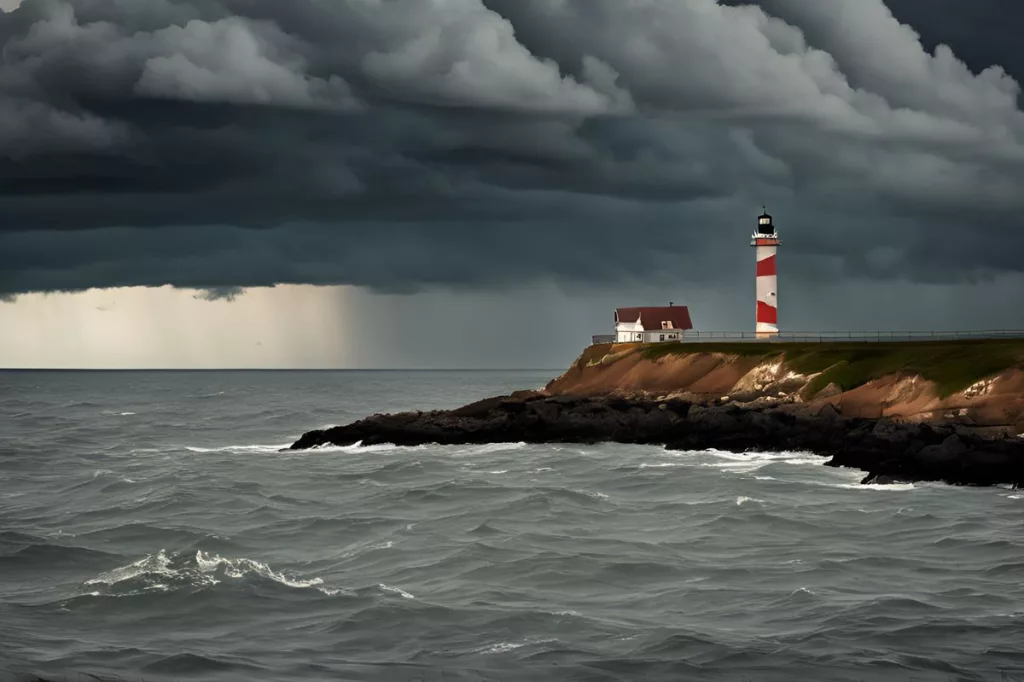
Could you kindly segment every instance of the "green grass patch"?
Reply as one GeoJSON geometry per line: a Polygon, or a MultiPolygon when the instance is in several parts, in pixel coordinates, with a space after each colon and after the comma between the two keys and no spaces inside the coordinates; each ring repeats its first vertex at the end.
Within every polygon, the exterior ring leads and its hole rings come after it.
{"type": "Polygon", "coordinates": [[[833,382],[846,392],[882,376],[901,373],[916,374],[936,384],[938,392],[944,397],[963,390],[977,382],[1012,367],[1024,365],[1024,340],[1009,340],[919,341],[883,343],[688,343],[656,344],[641,349],[645,359],[656,360],[664,357],[700,353],[721,353],[738,356],[771,358],[784,354],[787,365],[794,371],[807,375],[821,373],[807,385],[805,396],[812,396],[833,382]]]}

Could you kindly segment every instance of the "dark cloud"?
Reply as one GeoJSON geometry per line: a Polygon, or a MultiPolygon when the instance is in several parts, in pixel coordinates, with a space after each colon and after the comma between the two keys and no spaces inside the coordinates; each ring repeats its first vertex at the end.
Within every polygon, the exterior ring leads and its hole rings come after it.
{"type": "MultiPolygon", "coordinates": [[[[532,280],[693,282],[712,286],[750,268],[746,244],[753,216],[764,202],[780,216],[791,277],[820,281],[863,280],[966,281],[1019,272],[1024,209],[1024,124],[1014,75],[986,60],[1001,53],[950,13],[944,23],[912,0],[765,0],[756,6],[697,0],[625,3],[620,0],[342,0],[332,3],[267,0],[28,0],[0,20],[0,294],[122,285],[188,285],[231,297],[242,287],[282,283],[357,284],[385,291],[413,291],[428,285],[485,288],[532,280]]],[[[971,15],[979,26],[991,24],[979,2],[971,15]]]]}

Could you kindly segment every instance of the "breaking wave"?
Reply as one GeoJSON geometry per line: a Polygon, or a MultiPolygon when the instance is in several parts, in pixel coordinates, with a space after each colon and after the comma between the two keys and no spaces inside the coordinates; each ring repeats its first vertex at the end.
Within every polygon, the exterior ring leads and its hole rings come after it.
{"type": "Polygon", "coordinates": [[[26,661],[26,677],[35,667],[118,673],[123,679],[284,680],[609,680],[750,679],[785,682],[795,679],[981,679],[987,670],[1016,670],[1024,627],[1019,490],[861,485],[862,472],[829,468],[824,459],[804,452],[675,451],[642,445],[506,444],[401,447],[363,444],[303,452],[283,451],[290,440],[315,424],[346,423],[372,411],[449,407],[546,379],[546,373],[239,373],[80,375],[3,375],[18,394],[0,402],[0,661],[26,661]]]}
{"type": "Polygon", "coordinates": [[[162,592],[181,590],[199,590],[234,581],[274,584],[293,589],[304,589],[315,588],[332,595],[338,591],[324,588],[324,581],[318,577],[305,579],[273,570],[265,563],[247,558],[226,558],[200,550],[187,554],[168,554],[165,549],[124,566],[119,567],[84,582],[86,588],[102,588],[106,591],[92,591],[91,596],[123,596],[155,591],[162,592]]]}

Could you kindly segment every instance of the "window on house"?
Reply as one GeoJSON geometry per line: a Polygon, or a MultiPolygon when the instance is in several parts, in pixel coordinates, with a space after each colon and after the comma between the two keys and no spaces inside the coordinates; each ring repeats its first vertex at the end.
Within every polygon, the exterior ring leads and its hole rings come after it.
{"type": "Polygon", "coordinates": [[[665,341],[666,337],[665,334],[661,334],[660,337],[660,341],[665,341]]]}

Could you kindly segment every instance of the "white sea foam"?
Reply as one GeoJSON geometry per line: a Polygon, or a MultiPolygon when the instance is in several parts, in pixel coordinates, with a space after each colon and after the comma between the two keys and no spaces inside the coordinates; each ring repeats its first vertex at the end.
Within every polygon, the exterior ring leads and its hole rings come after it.
{"type": "Polygon", "coordinates": [[[491,471],[488,473],[495,475],[501,475],[509,473],[509,470],[493,470],[495,471],[491,471]]]}
{"type": "Polygon", "coordinates": [[[223,579],[239,580],[257,577],[271,581],[290,588],[301,589],[315,588],[329,595],[337,594],[340,590],[324,588],[322,578],[302,579],[273,570],[266,563],[246,558],[231,559],[198,550],[191,561],[183,557],[172,558],[162,548],[159,552],[122,567],[116,568],[84,583],[87,585],[103,585],[112,586],[131,581],[142,581],[141,590],[127,594],[135,594],[145,591],[169,591],[179,586],[196,587],[209,587],[221,583],[223,579]]]}
{"type": "Polygon", "coordinates": [[[487,655],[505,653],[525,646],[527,642],[503,642],[492,645],[475,650],[473,653],[487,655]]]}
{"type": "Polygon", "coordinates": [[[95,585],[99,584],[112,585],[137,578],[144,575],[161,575],[171,577],[177,576],[177,572],[171,568],[171,561],[162,548],[156,555],[148,555],[142,559],[125,566],[117,568],[102,574],[96,578],[86,581],[85,585],[95,585]]]}
{"type": "Polygon", "coordinates": [[[406,599],[416,599],[416,597],[410,593],[400,588],[396,587],[389,586],[382,583],[378,584],[378,588],[386,592],[397,594],[406,599]]]}
{"type": "Polygon", "coordinates": [[[859,490],[866,490],[887,491],[891,492],[912,490],[917,489],[915,485],[910,483],[900,484],[871,484],[849,483],[840,484],[830,483],[826,483],[825,486],[844,489],[859,490]]]}
{"type": "Polygon", "coordinates": [[[709,456],[721,461],[702,462],[699,466],[734,471],[741,473],[748,473],[772,464],[785,464],[795,466],[803,466],[808,465],[819,466],[825,461],[823,457],[807,452],[779,452],[769,453],[759,452],[737,453],[714,450],[707,450],[696,454],[709,456]]]}
{"type": "Polygon", "coordinates": [[[309,452],[324,453],[351,453],[349,454],[361,453],[384,452],[399,449],[399,446],[391,444],[383,444],[363,445],[362,440],[356,443],[348,446],[324,445],[318,446],[310,449],[309,452]]]}
{"type": "Polygon", "coordinates": [[[453,455],[459,457],[476,456],[525,449],[528,445],[524,442],[518,442],[516,443],[495,443],[457,446],[453,455]]]}
{"type": "Polygon", "coordinates": [[[755,503],[762,504],[765,502],[759,499],[743,496],[739,496],[736,500],[736,506],[742,506],[748,503],[755,503]]]}
{"type": "Polygon", "coordinates": [[[324,581],[318,577],[306,580],[290,577],[273,570],[265,563],[246,558],[234,559],[223,558],[218,555],[211,555],[198,550],[194,559],[200,570],[205,573],[212,573],[220,571],[228,578],[241,579],[254,574],[286,586],[299,589],[322,586],[324,581]]]}
{"type": "Polygon", "coordinates": [[[191,452],[200,454],[219,453],[226,452],[233,453],[235,452],[276,453],[283,449],[290,447],[291,443],[274,445],[261,444],[245,445],[231,445],[220,447],[209,447],[185,446],[185,449],[191,452]]]}
{"type": "Polygon", "coordinates": [[[644,469],[675,468],[684,467],[688,465],[684,463],[674,462],[668,462],[664,463],[641,463],[639,467],[640,469],[644,469]]]}
{"type": "Polygon", "coordinates": [[[351,445],[343,446],[333,445],[327,444],[303,450],[291,451],[291,454],[306,454],[310,453],[321,454],[341,453],[352,454],[377,453],[403,453],[413,451],[426,449],[433,446],[428,445],[406,446],[399,446],[388,443],[365,445],[360,441],[351,445]]]}

